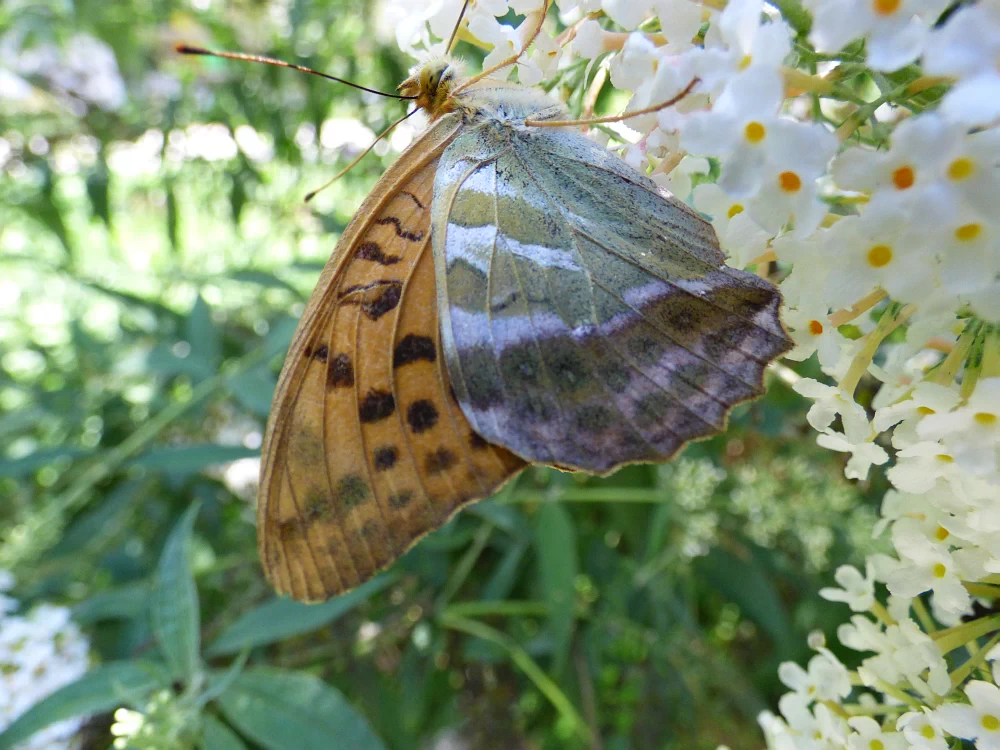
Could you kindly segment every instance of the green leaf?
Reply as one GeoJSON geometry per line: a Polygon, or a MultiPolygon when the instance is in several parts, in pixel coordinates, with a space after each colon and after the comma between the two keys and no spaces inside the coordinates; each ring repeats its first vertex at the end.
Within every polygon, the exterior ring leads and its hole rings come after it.
{"type": "Polygon", "coordinates": [[[20,716],[0,734],[0,750],[7,750],[23,742],[39,731],[56,722],[80,716],[86,716],[110,711],[125,704],[142,703],[147,695],[155,689],[169,685],[169,677],[160,665],[146,662],[113,662],[99,666],[87,673],[79,680],[56,691],[34,705],[26,712],[20,716]]]}
{"type": "Polygon", "coordinates": [[[231,377],[228,382],[229,390],[238,401],[251,412],[261,417],[265,417],[269,414],[273,397],[277,382],[275,377],[266,368],[257,368],[231,377]]]}
{"type": "Polygon", "coordinates": [[[554,654],[553,673],[559,674],[567,660],[575,621],[574,603],[575,599],[575,579],[577,574],[576,535],[572,520],[563,506],[556,502],[547,502],[542,504],[537,516],[536,537],[536,547],[539,559],[539,570],[543,596],[549,611],[548,621],[554,644],[554,654]]]}
{"type": "Polygon", "coordinates": [[[93,454],[93,451],[74,447],[63,447],[35,451],[20,458],[0,460],[0,477],[22,478],[31,474],[38,470],[59,460],[85,457],[93,454]]]}
{"type": "Polygon", "coordinates": [[[153,631],[159,646],[176,677],[191,677],[199,668],[200,635],[199,630],[199,601],[190,561],[190,550],[193,525],[199,509],[199,503],[194,503],[184,514],[173,529],[163,549],[155,575],[151,606],[153,631]]]}
{"type": "Polygon", "coordinates": [[[222,361],[222,345],[220,333],[213,319],[211,308],[200,294],[196,300],[185,322],[184,335],[191,347],[190,358],[207,363],[215,369],[222,361]]]}
{"type": "Polygon", "coordinates": [[[276,642],[314,630],[327,625],[358,606],[376,593],[391,585],[398,579],[398,575],[384,573],[353,590],[322,604],[308,605],[286,598],[276,598],[255,609],[249,611],[229,626],[206,650],[206,654],[212,657],[236,653],[247,647],[255,647],[276,642]]]}
{"type": "Polygon", "coordinates": [[[125,586],[101,592],[73,606],[73,619],[78,623],[84,625],[108,619],[134,619],[147,613],[149,608],[150,586],[144,582],[125,586]]]}
{"type": "Polygon", "coordinates": [[[252,449],[241,446],[233,446],[213,444],[198,444],[179,446],[162,446],[154,448],[133,460],[130,465],[154,471],[165,471],[176,474],[194,473],[212,465],[225,464],[240,459],[259,455],[259,449],[252,449]]]}
{"type": "Polygon", "coordinates": [[[115,487],[97,507],[80,514],[74,519],[59,542],[49,553],[52,557],[67,557],[79,555],[86,550],[92,550],[106,544],[108,540],[125,529],[131,512],[134,508],[135,496],[142,485],[139,481],[129,480],[115,487]]]}
{"type": "Polygon", "coordinates": [[[292,293],[298,298],[302,299],[302,293],[296,288],[286,281],[275,275],[259,269],[245,268],[247,269],[237,269],[226,273],[223,277],[241,282],[254,284],[268,288],[272,288],[283,289],[292,293]]]}
{"type": "Polygon", "coordinates": [[[780,649],[795,642],[795,637],[784,606],[768,571],[756,561],[752,554],[738,557],[717,546],[707,556],[695,559],[696,574],[723,596],[737,605],[745,615],[765,631],[780,649]]]}
{"type": "Polygon", "coordinates": [[[267,667],[257,667],[240,675],[229,690],[220,697],[219,702],[229,722],[244,734],[269,750],[328,750],[332,748],[356,750],[385,750],[385,745],[374,733],[366,718],[353,707],[339,691],[314,676],[267,667]]]}
{"type": "Polygon", "coordinates": [[[202,718],[202,735],[200,743],[201,750],[246,750],[246,745],[233,730],[210,714],[205,714],[202,718]]]}

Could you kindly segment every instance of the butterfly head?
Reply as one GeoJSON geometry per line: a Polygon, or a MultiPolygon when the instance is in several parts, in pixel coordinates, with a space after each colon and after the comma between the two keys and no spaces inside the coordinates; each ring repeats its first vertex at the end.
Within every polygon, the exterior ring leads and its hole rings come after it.
{"type": "Polygon", "coordinates": [[[413,68],[409,77],[399,85],[398,90],[403,96],[414,96],[417,107],[425,110],[431,118],[435,119],[453,110],[456,106],[450,93],[460,78],[456,62],[448,58],[434,58],[413,68]]]}

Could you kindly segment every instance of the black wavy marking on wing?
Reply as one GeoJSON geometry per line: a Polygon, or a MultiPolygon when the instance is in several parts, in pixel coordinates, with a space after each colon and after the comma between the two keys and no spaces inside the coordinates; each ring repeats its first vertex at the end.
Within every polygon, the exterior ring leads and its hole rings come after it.
{"type": "Polygon", "coordinates": [[[488,315],[492,346],[455,338],[462,372],[488,371],[487,388],[465,387],[460,402],[468,418],[488,440],[502,444],[528,460],[603,472],[627,462],[669,459],[686,441],[721,431],[731,406],[760,394],[766,364],[791,346],[776,316],[780,298],[775,288],[753,275],[725,267],[710,226],[688,209],[664,200],[655,185],[604,150],[579,137],[568,145],[545,141],[548,135],[531,131],[515,134],[511,156],[498,162],[494,196],[496,235],[488,278],[488,295],[475,306],[488,315]],[[561,252],[563,267],[557,268],[508,242],[519,231],[561,252]],[[547,207],[524,229],[525,215],[543,204],[547,207]],[[516,185],[514,158],[526,180],[516,185]]]}

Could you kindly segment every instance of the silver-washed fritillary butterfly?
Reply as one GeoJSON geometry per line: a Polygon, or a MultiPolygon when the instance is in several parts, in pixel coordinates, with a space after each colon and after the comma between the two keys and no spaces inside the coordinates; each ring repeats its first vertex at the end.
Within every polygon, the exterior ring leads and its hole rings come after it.
{"type": "Polygon", "coordinates": [[[431,124],[379,180],[340,239],[303,314],[281,374],[263,447],[258,515],[260,552],[266,574],[278,591],[306,601],[322,600],[360,585],[471,501],[484,498],[530,463],[604,474],[626,463],[669,460],[688,441],[722,431],[731,407],[762,393],[765,366],[792,346],[778,318],[779,292],[764,279],[727,266],[711,224],[623,161],[570,127],[545,127],[567,117],[564,108],[539,91],[482,76],[461,81],[448,59],[421,65],[399,89],[430,117],[431,124]]]}

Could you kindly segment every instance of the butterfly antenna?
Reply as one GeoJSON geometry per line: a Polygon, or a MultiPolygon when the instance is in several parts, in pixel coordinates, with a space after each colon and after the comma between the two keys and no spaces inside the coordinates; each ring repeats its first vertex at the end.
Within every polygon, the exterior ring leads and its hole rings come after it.
{"type": "Polygon", "coordinates": [[[386,136],[398,125],[416,113],[420,109],[414,109],[398,119],[387,127],[371,144],[348,165],[320,187],[310,192],[305,196],[304,201],[309,202],[320,192],[328,187],[334,182],[349,172],[355,166],[386,136]]]}
{"type": "Polygon", "coordinates": [[[223,51],[215,51],[204,48],[183,44],[177,44],[174,49],[180,54],[209,56],[213,57],[266,64],[281,67],[288,68],[314,75],[370,93],[385,97],[401,100],[414,100],[416,96],[405,96],[384,92],[370,88],[321,72],[299,65],[261,55],[223,51]]]}
{"type": "Polygon", "coordinates": [[[501,69],[517,63],[521,57],[540,34],[548,11],[551,0],[542,0],[542,6],[538,11],[538,20],[532,32],[526,39],[517,53],[466,80],[451,91],[453,96],[473,84],[491,75],[501,69]]]}
{"type": "Polygon", "coordinates": [[[619,115],[572,120],[537,120],[527,119],[523,122],[526,126],[541,127],[554,127],[579,126],[620,122],[635,117],[658,112],[677,103],[686,97],[701,80],[695,76],[682,91],[669,100],[656,105],[619,115]]]}
{"type": "Polygon", "coordinates": [[[470,4],[471,0],[466,0],[463,5],[455,25],[452,31],[446,47],[447,54],[450,54],[457,39],[458,32],[460,28],[466,12],[470,4]]]}

